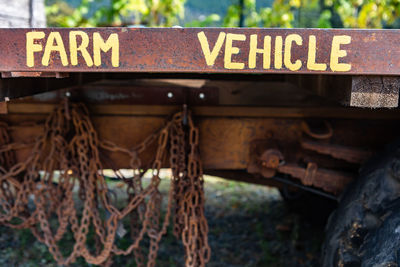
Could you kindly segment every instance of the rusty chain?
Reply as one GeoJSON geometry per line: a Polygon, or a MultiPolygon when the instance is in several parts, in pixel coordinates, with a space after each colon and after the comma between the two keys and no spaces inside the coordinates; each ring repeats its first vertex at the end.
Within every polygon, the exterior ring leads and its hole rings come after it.
{"type": "Polygon", "coordinates": [[[198,150],[199,133],[188,111],[176,113],[162,129],[151,135],[133,149],[122,148],[107,140],[100,140],[92,124],[86,107],[82,104],[70,103],[65,99],[49,116],[45,122],[43,133],[38,136],[34,144],[13,143],[9,135],[10,126],[0,122],[0,223],[17,229],[29,228],[38,239],[47,245],[50,252],[59,265],[70,265],[79,257],[83,257],[88,263],[98,265],[111,265],[113,255],[128,255],[133,253],[137,266],[155,266],[160,241],[172,218],[174,235],[181,239],[184,246],[186,266],[205,266],[211,256],[207,238],[208,227],[204,212],[204,198],[202,168],[198,150]],[[118,171],[114,171],[126,188],[127,202],[122,208],[118,208],[103,172],[100,154],[103,150],[127,154],[130,158],[130,167],[133,171],[133,177],[125,177],[118,171]],[[161,212],[162,196],[158,188],[160,181],[160,170],[168,161],[172,175],[165,216],[161,212]],[[116,237],[118,230],[129,222],[131,243],[127,248],[122,249],[117,246],[116,237]],[[139,155],[152,146],[158,147],[151,166],[143,165],[139,155]],[[60,243],[68,232],[72,232],[75,242],[69,254],[60,248],[60,243]],[[13,151],[32,145],[32,151],[25,161],[17,163],[13,151]],[[152,174],[149,186],[143,186],[142,179],[149,167],[152,174]],[[142,242],[146,239],[149,244],[146,263],[142,242]],[[95,243],[88,240],[89,231],[93,230],[95,243]]]}

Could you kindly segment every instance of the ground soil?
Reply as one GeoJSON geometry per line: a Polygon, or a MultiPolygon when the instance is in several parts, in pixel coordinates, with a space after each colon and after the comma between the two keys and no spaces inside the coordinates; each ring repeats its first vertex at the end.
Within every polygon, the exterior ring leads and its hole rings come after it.
{"type": "MultiPolygon", "coordinates": [[[[206,177],[205,187],[206,197],[206,214],[210,228],[209,240],[212,251],[212,256],[208,266],[212,267],[277,266],[293,267],[298,266],[319,266],[319,257],[321,244],[323,240],[324,220],[310,220],[309,213],[306,217],[303,212],[294,212],[282,199],[277,189],[229,181],[213,177],[206,177]]],[[[0,226],[0,266],[57,266],[48,252],[46,247],[35,239],[28,230],[13,230],[0,226]]],[[[172,234],[168,234],[162,241],[158,256],[157,266],[184,266],[183,251],[181,244],[172,234]]],[[[133,257],[115,257],[113,266],[135,266],[133,257]]],[[[165,194],[168,190],[168,180],[164,178],[160,189],[165,194]]],[[[73,266],[88,266],[81,259],[73,266]]],[[[312,213],[315,219],[318,215],[318,210],[312,213]]],[[[313,206],[309,206],[308,211],[312,210],[313,206]]]]}

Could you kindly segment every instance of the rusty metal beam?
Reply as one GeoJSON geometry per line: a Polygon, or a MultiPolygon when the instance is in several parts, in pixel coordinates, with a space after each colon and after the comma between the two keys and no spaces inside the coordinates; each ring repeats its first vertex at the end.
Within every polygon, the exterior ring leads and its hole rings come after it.
{"type": "MultiPolygon", "coordinates": [[[[368,119],[391,120],[400,118],[400,110],[392,110],[378,109],[372,110],[356,108],[332,107],[251,107],[229,106],[194,106],[190,108],[196,116],[213,117],[255,118],[335,118],[358,119],[368,119]]],[[[142,116],[167,116],[182,109],[182,105],[132,105],[110,104],[105,105],[97,104],[90,104],[89,107],[91,114],[96,115],[142,116]]],[[[32,103],[19,101],[15,102],[12,101],[8,103],[8,114],[49,114],[56,106],[56,104],[50,103],[32,103]]]]}
{"type": "Polygon", "coordinates": [[[106,105],[141,105],[145,107],[148,105],[181,105],[186,104],[190,106],[206,106],[219,104],[218,96],[219,90],[213,87],[204,86],[200,88],[194,88],[176,85],[129,83],[127,84],[122,81],[114,82],[100,81],[83,85],[45,93],[36,95],[32,97],[21,100],[18,102],[42,104],[52,104],[61,102],[65,97],[67,93],[70,101],[83,102],[88,105],[95,104],[103,106],[106,105]]]}
{"type": "MultiPolygon", "coordinates": [[[[293,163],[295,160],[287,160],[279,149],[266,149],[260,156],[257,156],[258,152],[252,149],[247,171],[253,174],[260,175],[265,178],[271,178],[275,176],[279,173],[287,174],[294,178],[299,179],[301,183],[307,186],[314,186],[335,194],[341,192],[345,187],[355,176],[350,172],[348,173],[332,169],[321,168],[316,162],[310,161],[305,165],[308,167],[301,166],[297,163],[293,163]]],[[[298,153],[298,151],[292,150],[291,153],[298,153]]],[[[272,146],[274,142],[270,142],[272,146]]]]}
{"type": "Polygon", "coordinates": [[[295,178],[300,179],[303,184],[307,186],[314,186],[318,188],[321,188],[326,191],[336,194],[341,192],[354,178],[350,174],[320,168],[319,169],[315,163],[308,163],[307,168],[303,168],[295,164],[286,164],[278,167],[278,171],[283,173],[288,174],[295,178]]]}
{"type": "MultiPolygon", "coordinates": [[[[265,140],[274,135],[278,141],[290,144],[298,143],[301,136],[301,119],[257,118],[228,118],[195,116],[195,121],[200,131],[200,149],[205,169],[246,169],[249,161],[251,140],[265,140]]],[[[109,140],[123,147],[132,148],[165,124],[166,116],[156,116],[147,114],[139,116],[124,116],[112,115],[93,116],[92,121],[101,139],[109,140]]],[[[355,147],[363,147],[375,150],[399,135],[400,129],[396,121],[381,120],[377,121],[346,120],[335,121],[335,134],[333,138],[339,140],[341,144],[346,145],[350,143],[355,147]]],[[[21,125],[13,127],[11,135],[13,140],[26,143],[33,142],[42,129],[42,125],[32,126],[34,122],[42,123],[48,114],[39,114],[40,110],[35,114],[14,114],[0,115],[0,120],[7,122],[11,125],[21,125]]],[[[123,168],[128,166],[128,158],[122,155],[113,153],[109,156],[116,166],[123,168]]],[[[29,149],[18,152],[18,159],[21,160],[26,157],[29,149]]],[[[12,105],[8,105],[10,111],[12,105]]]]}
{"type": "Polygon", "coordinates": [[[29,71],[62,72],[155,72],[180,73],[306,73],[366,75],[400,75],[400,61],[399,30],[361,30],[339,29],[250,29],[228,28],[109,28],[65,29],[48,28],[44,29],[0,29],[0,35],[7,37],[0,40],[0,72],[24,72],[29,71]],[[88,41],[88,47],[81,46],[83,38],[88,41]]]}
{"type": "Polygon", "coordinates": [[[372,152],[364,149],[339,145],[312,141],[304,141],[304,139],[301,143],[302,148],[309,150],[315,151],[319,153],[332,156],[334,158],[341,159],[347,161],[351,163],[356,163],[361,164],[365,162],[372,156],[372,152]]]}
{"type": "Polygon", "coordinates": [[[0,79],[0,102],[22,97],[35,95],[36,94],[52,91],[59,89],[76,87],[101,79],[101,74],[94,73],[89,75],[88,74],[84,75],[77,73],[70,76],[63,74],[50,73],[50,79],[48,75],[41,76],[37,72],[33,72],[31,77],[27,77],[22,73],[2,73],[2,79],[0,79]]]}

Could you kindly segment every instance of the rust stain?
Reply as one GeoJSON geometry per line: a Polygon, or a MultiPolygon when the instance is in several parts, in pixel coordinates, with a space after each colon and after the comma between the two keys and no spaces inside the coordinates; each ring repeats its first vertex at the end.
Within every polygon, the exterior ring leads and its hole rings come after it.
{"type": "Polygon", "coordinates": [[[28,71],[53,72],[148,72],[191,73],[305,73],[381,75],[400,75],[400,49],[398,42],[400,35],[400,30],[300,29],[251,29],[229,28],[186,28],[182,29],[166,28],[145,28],[141,29],[119,28],[61,29],[48,28],[44,29],[0,29],[0,34],[7,37],[0,40],[0,72],[24,72],[28,71]],[[78,32],[77,44],[70,43],[72,32],[78,32]],[[54,38],[53,42],[47,42],[51,33],[56,33],[61,39],[54,38]],[[88,42],[87,46],[80,46],[85,35],[88,42]],[[46,67],[46,57],[43,61],[46,50],[50,55],[46,67]],[[37,34],[28,40],[27,33],[37,34]],[[33,61],[27,65],[28,54],[33,61]],[[282,46],[276,43],[280,37],[282,41],[282,46]],[[264,45],[269,39],[271,44],[264,45]]]}

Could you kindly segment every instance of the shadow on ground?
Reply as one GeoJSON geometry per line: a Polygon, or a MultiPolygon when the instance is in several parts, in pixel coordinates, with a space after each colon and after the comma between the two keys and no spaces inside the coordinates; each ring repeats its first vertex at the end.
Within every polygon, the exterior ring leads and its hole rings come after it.
{"type": "MultiPolygon", "coordinates": [[[[209,225],[209,241],[212,251],[212,256],[208,266],[214,267],[273,266],[293,267],[298,266],[318,266],[320,248],[323,238],[324,223],[319,220],[315,223],[302,213],[295,212],[284,202],[276,189],[248,184],[228,181],[213,177],[206,177],[205,187],[206,197],[206,215],[209,225]]],[[[29,230],[11,230],[5,227],[0,227],[0,266],[57,266],[52,259],[45,246],[39,242],[31,235],[29,230]]],[[[162,241],[160,247],[157,266],[184,266],[183,247],[170,232],[162,241]]],[[[113,266],[135,266],[133,256],[127,257],[114,257],[113,266]]],[[[166,195],[170,183],[164,178],[160,190],[166,195]]],[[[305,208],[318,218],[318,210],[312,212],[312,206],[305,208]]],[[[89,266],[80,260],[73,266],[89,266]]]]}

